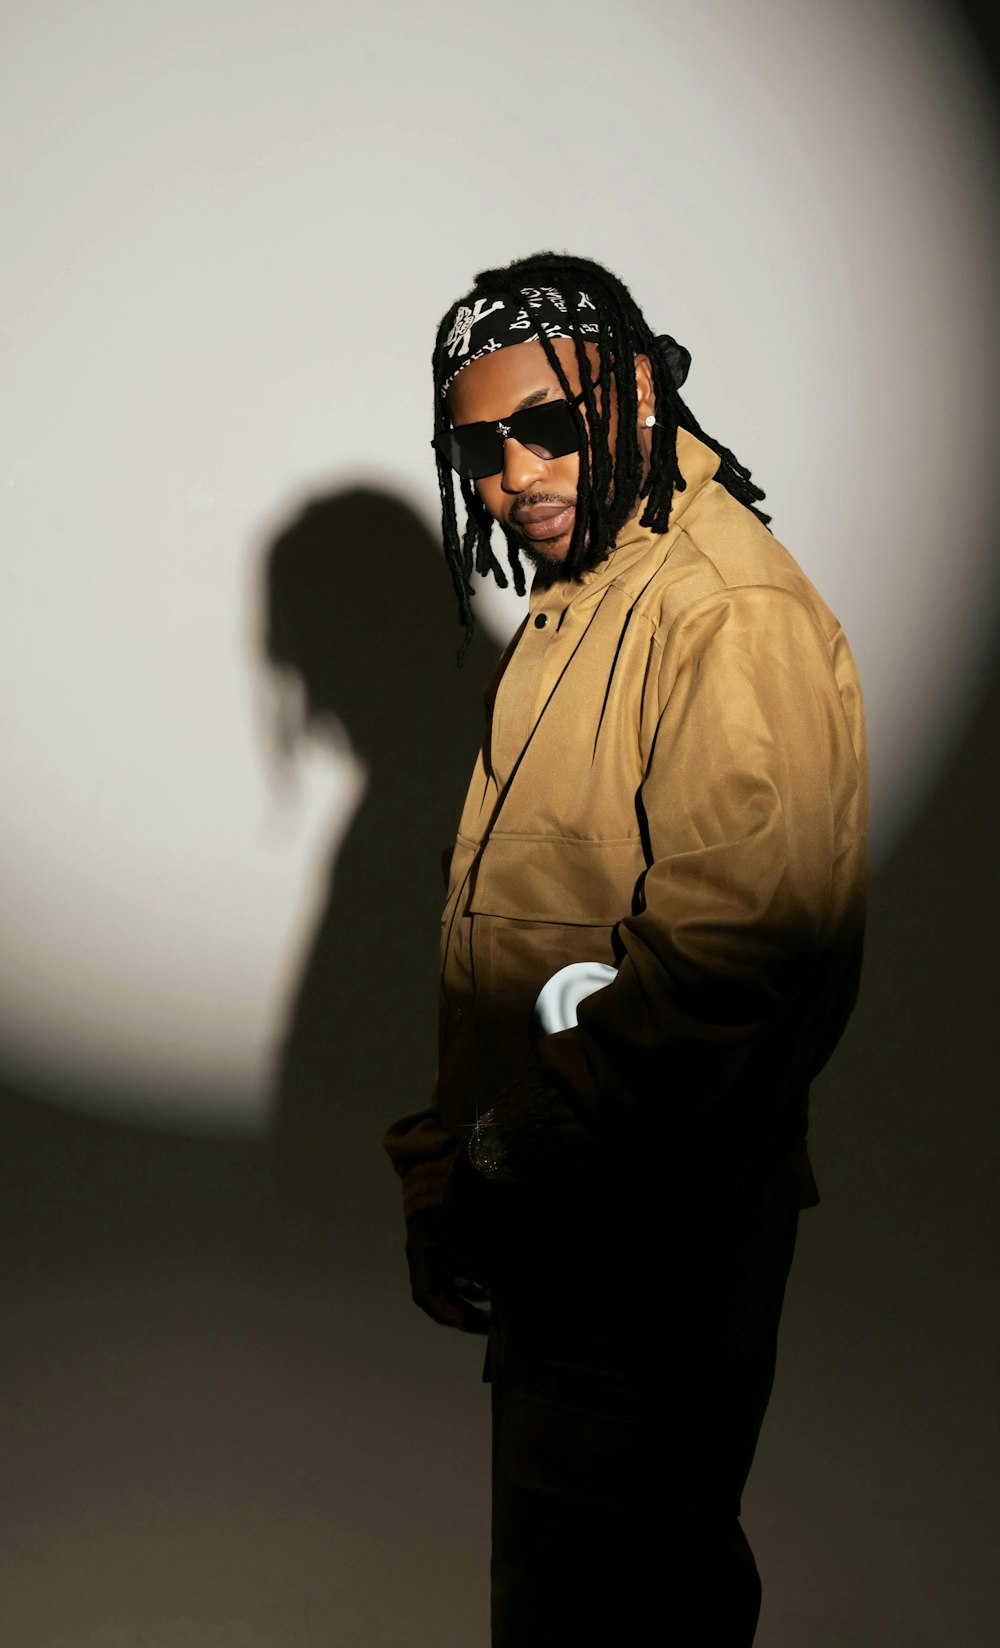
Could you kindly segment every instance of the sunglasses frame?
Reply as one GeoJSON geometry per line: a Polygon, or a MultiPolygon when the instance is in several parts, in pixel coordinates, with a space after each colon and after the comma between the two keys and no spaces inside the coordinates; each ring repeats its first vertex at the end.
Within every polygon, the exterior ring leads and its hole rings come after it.
{"type": "MultiPolygon", "coordinates": [[[[518,422],[540,411],[560,406],[568,409],[579,405],[585,399],[585,390],[569,400],[562,397],[538,403],[534,406],[521,409],[502,419],[453,426],[436,434],[430,443],[444,460],[461,479],[478,480],[500,473],[503,467],[503,449],[507,439],[521,440],[516,431],[518,422]],[[467,468],[458,466],[447,447],[455,435],[464,429],[488,432],[499,439],[500,461],[496,467],[482,470],[475,474],[468,473],[467,468]]],[[[553,453],[551,461],[581,447],[578,441],[562,453],[553,453]]]]}

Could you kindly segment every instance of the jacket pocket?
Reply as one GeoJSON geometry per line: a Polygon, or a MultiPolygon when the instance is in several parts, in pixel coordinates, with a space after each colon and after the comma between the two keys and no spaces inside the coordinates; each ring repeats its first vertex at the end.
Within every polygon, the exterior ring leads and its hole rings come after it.
{"type": "Polygon", "coordinates": [[[473,874],[468,907],[473,914],[567,926],[611,926],[636,911],[639,883],[647,865],[639,837],[610,840],[570,839],[550,836],[491,835],[473,874]]]}

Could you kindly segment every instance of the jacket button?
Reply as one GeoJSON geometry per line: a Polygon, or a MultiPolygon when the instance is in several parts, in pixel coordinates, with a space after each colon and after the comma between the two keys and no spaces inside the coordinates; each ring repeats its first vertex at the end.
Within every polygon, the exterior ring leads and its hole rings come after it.
{"type": "Polygon", "coordinates": [[[464,1016],[464,1008],[460,1006],[455,1009],[454,1018],[455,1022],[459,1025],[462,1021],[464,1016]]]}
{"type": "Polygon", "coordinates": [[[535,627],[540,629],[545,627],[548,621],[547,614],[540,612],[535,617],[534,621],[535,627]]]}

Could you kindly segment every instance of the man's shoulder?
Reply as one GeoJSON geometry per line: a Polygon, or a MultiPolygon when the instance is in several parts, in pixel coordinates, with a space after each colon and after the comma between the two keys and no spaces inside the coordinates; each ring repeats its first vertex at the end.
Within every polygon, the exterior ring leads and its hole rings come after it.
{"type": "Polygon", "coordinates": [[[772,601],[779,607],[792,597],[807,609],[831,644],[839,633],[840,624],[791,552],[758,518],[717,483],[710,483],[697,511],[683,521],[667,556],[638,596],[637,607],[646,616],[661,644],[677,623],[697,608],[719,602],[752,600],[757,608],[772,601]]]}

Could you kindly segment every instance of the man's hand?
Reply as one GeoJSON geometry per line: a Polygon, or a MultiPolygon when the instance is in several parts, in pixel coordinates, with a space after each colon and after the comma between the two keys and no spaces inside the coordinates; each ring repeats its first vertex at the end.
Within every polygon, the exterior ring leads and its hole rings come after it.
{"type": "Polygon", "coordinates": [[[441,1238],[441,1223],[439,1210],[430,1207],[413,1214],[407,1224],[406,1254],[409,1266],[412,1296],[415,1303],[438,1323],[472,1333],[484,1334],[489,1332],[490,1308],[478,1309],[473,1300],[489,1301],[490,1289],[472,1278],[456,1277],[441,1238]]]}

